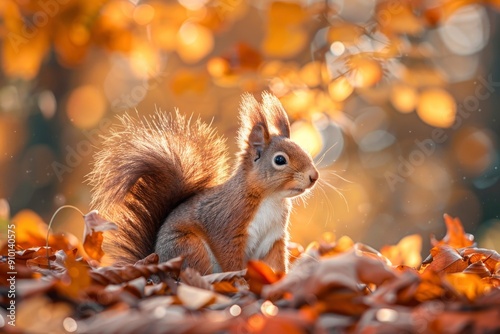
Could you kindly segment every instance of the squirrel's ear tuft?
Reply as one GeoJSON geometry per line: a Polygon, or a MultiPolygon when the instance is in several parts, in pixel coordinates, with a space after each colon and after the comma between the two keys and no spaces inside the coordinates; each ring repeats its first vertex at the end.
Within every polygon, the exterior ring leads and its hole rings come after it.
{"type": "Polygon", "coordinates": [[[268,92],[262,92],[262,99],[263,109],[266,116],[267,121],[269,125],[274,127],[274,129],[270,131],[276,130],[278,135],[290,138],[290,124],[286,113],[281,103],[277,97],[272,94],[268,92]]]}
{"type": "Polygon", "coordinates": [[[245,151],[250,147],[257,149],[262,150],[269,141],[270,135],[265,114],[262,107],[251,94],[245,93],[242,98],[242,101],[240,107],[240,128],[238,136],[238,143],[241,150],[245,151]]]}

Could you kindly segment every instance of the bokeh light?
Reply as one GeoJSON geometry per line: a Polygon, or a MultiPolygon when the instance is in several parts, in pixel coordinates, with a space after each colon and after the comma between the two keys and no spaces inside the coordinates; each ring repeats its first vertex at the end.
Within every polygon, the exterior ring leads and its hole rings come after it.
{"type": "Polygon", "coordinates": [[[66,108],[68,117],[75,126],[82,129],[87,129],[96,126],[103,116],[106,110],[106,104],[102,92],[97,87],[89,85],[85,85],[77,88],[72,91],[68,99],[66,108]]]}
{"type": "Polygon", "coordinates": [[[446,90],[434,88],[435,89],[428,89],[422,92],[419,99],[417,107],[417,113],[422,120],[430,125],[438,127],[446,128],[451,126],[455,120],[456,112],[456,103],[452,96],[446,90]]]}
{"type": "Polygon", "coordinates": [[[194,63],[200,60],[208,54],[212,50],[214,42],[212,32],[200,25],[190,22],[185,22],[179,29],[177,37],[177,51],[180,57],[187,63],[194,63]]]}

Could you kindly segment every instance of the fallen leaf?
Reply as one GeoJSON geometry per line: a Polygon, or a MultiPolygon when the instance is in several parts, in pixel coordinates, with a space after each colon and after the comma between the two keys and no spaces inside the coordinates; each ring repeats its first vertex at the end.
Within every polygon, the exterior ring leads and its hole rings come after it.
{"type": "Polygon", "coordinates": [[[202,289],[208,290],[212,291],[212,287],[211,285],[205,278],[201,276],[199,272],[192,268],[187,268],[179,274],[182,282],[188,285],[202,289]]]}
{"type": "Polygon", "coordinates": [[[263,286],[277,282],[281,278],[282,274],[276,273],[265,263],[261,261],[255,260],[250,260],[247,265],[247,271],[245,277],[248,282],[250,291],[251,291],[257,294],[261,293],[263,286]]]}
{"type": "Polygon", "coordinates": [[[469,301],[473,301],[479,296],[490,290],[490,287],[485,284],[481,277],[475,274],[467,273],[454,273],[445,275],[445,281],[456,291],[461,295],[465,296],[469,301]]]}
{"type": "Polygon", "coordinates": [[[97,282],[102,285],[123,283],[137,278],[143,276],[148,277],[154,274],[171,274],[176,277],[179,275],[183,260],[180,256],[165,262],[157,264],[143,265],[128,265],[120,267],[111,266],[92,269],[89,273],[90,277],[97,282]]]}
{"type": "Polygon", "coordinates": [[[394,279],[396,275],[384,262],[362,255],[357,255],[355,250],[335,257],[322,259],[318,262],[312,261],[307,262],[300,266],[295,267],[280,281],[272,285],[265,286],[262,291],[263,298],[277,299],[289,291],[293,296],[293,304],[299,306],[303,304],[313,296],[320,300],[330,293],[334,293],[336,290],[341,291],[345,289],[362,294],[361,284],[370,284],[379,285],[388,280],[394,279]]]}
{"type": "Polygon", "coordinates": [[[393,246],[383,246],[380,251],[382,255],[389,259],[389,260],[394,266],[403,265],[416,268],[421,264],[422,260],[420,253],[422,246],[422,239],[420,235],[413,234],[405,237],[399,241],[397,245],[393,246]]]}
{"type": "Polygon", "coordinates": [[[201,308],[215,303],[224,304],[229,303],[230,299],[224,296],[214,292],[206,290],[183,284],[178,286],[177,292],[177,296],[184,306],[192,310],[197,310],[201,308]]]}
{"type": "Polygon", "coordinates": [[[443,272],[448,273],[462,272],[468,265],[467,261],[459,254],[457,250],[445,244],[441,244],[441,245],[433,247],[431,251],[432,260],[429,265],[425,266],[424,271],[431,271],[437,273],[443,272]]]}
{"type": "Polygon", "coordinates": [[[441,241],[437,241],[433,236],[431,241],[434,246],[445,244],[456,249],[466,247],[473,246],[474,242],[474,238],[472,234],[465,233],[461,222],[459,218],[453,218],[445,213],[444,220],[447,228],[447,232],[445,236],[441,241]]]}
{"type": "Polygon", "coordinates": [[[116,230],[118,229],[117,225],[113,223],[106,220],[98,214],[97,210],[93,210],[84,216],[85,225],[84,232],[84,240],[83,245],[84,249],[88,256],[95,260],[100,261],[104,255],[102,248],[103,236],[104,231],[116,230]]]}

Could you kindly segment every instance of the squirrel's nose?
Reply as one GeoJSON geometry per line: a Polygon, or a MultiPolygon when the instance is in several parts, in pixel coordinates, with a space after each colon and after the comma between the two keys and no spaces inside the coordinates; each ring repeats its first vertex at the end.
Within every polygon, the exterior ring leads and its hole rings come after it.
{"type": "Polygon", "coordinates": [[[309,172],[309,179],[312,184],[314,184],[319,178],[319,172],[315,169],[313,169],[313,170],[309,172]]]}

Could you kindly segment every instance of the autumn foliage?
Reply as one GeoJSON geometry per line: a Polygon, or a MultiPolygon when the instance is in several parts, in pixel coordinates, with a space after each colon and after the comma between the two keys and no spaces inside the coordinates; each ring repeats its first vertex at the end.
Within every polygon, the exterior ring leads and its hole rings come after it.
{"type": "MultiPolygon", "coordinates": [[[[292,267],[287,274],[273,272],[264,262],[250,261],[246,270],[206,275],[182,266],[182,257],[159,263],[157,254],[152,254],[134,265],[122,266],[101,266],[99,262],[103,254],[101,247],[102,239],[116,227],[103,219],[94,211],[84,216],[85,232],[82,243],[73,236],[47,233],[47,227],[33,211],[22,211],[11,220],[16,232],[15,264],[17,273],[17,327],[3,326],[7,332],[46,332],[167,333],[190,333],[231,332],[266,333],[275,332],[298,333],[312,332],[365,333],[412,332],[441,333],[492,333],[500,330],[500,256],[496,251],[476,247],[472,235],[465,233],[459,218],[444,217],[448,232],[442,240],[431,237],[433,247],[424,262],[420,257],[421,238],[417,235],[407,236],[394,246],[386,246],[379,252],[366,245],[354,242],[346,236],[337,239],[331,232],[305,248],[292,242],[289,247],[292,267]]],[[[7,287],[7,242],[2,246],[1,285],[7,287]]],[[[8,304],[8,298],[2,294],[2,307],[8,304]]]]}

